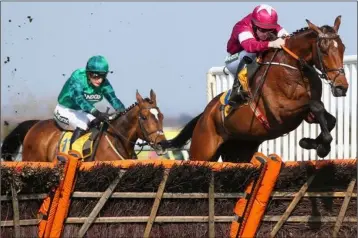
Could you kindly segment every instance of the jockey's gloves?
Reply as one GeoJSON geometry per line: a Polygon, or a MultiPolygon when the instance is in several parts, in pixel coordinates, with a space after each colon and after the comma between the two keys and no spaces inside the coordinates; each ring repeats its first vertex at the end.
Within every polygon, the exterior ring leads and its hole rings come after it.
{"type": "Polygon", "coordinates": [[[273,41],[270,41],[268,45],[270,48],[281,48],[282,45],[285,45],[285,40],[281,38],[279,38],[273,41]]]}

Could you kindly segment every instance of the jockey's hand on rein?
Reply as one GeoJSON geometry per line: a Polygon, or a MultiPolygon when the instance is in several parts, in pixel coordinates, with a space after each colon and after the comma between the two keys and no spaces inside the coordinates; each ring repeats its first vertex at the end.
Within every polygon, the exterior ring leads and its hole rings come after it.
{"type": "Polygon", "coordinates": [[[279,38],[275,39],[277,40],[271,41],[269,42],[268,46],[271,48],[282,48],[281,45],[285,45],[285,39],[279,38]]]}
{"type": "Polygon", "coordinates": [[[109,119],[109,115],[107,113],[103,113],[97,110],[92,114],[100,121],[108,121],[109,119]]]}

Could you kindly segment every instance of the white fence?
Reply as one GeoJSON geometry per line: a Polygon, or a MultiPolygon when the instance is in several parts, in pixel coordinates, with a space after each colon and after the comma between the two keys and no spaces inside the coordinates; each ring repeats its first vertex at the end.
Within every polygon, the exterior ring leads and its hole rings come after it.
{"type": "MultiPolygon", "coordinates": [[[[357,55],[344,56],[344,67],[349,85],[349,89],[346,97],[337,98],[332,95],[328,84],[323,83],[323,93],[322,100],[327,111],[337,118],[337,122],[336,126],[331,132],[333,139],[331,146],[331,153],[323,159],[350,158],[357,158],[357,91],[358,87],[357,80],[357,55]]],[[[292,161],[315,160],[320,159],[316,154],[316,150],[303,150],[299,145],[299,140],[304,137],[316,138],[320,132],[320,127],[316,124],[310,125],[304,121],[298,128],[287,135],[276,139],[267,141],[262,144],[259,149],[262,153],[266,154],[275,153],[282,157],[283,161],[292,161]]],[[[220,93],[231,88],[234,77],[227,75],[227,68],[223,67],[212,67],[207,74],[207,102],[220,93]],[[226,70],[224,74],[223,70],[226,70]]]]}

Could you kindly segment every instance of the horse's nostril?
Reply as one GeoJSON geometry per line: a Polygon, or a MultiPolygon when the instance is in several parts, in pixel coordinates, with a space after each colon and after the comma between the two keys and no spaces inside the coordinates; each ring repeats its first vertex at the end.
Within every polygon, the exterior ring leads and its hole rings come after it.
{"type": "Polygon", "coordinates": [[[342,86],[336,86],[332,88],[333,95],[337,97],[339,97],[346,96],[347,88],[342,86]]]}
{"type": "Polygon", "coordinates": [[[347,90],[348,89],[342,86],[337,86],[337,89],[343,93],[345,93],[347,90]]]}

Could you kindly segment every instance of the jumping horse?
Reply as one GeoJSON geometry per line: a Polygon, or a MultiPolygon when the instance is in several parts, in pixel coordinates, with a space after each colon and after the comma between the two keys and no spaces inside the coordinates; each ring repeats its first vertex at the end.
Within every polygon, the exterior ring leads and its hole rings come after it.
{"type": "Polygon", "coordinates": [[[281,49],[268,50],[255,61],[247,65],[247,71],[250,72],[250,65],[259,64],[260,66],[253,75],[249,83],[250,98],[247,102],[240,105],[236,108],[229,108],[230,106],[222,102],[225,92],[218,95],[209,102],[204,111],[187,123],[177,136],[165,144],[166,148],[180,149],[191,139],[190,152],[190,160],[215,161],[221,156],[223,161],[234,162],[248,162],[259,147],[262,142],[280,137],[294,130],[305,120],[310,123],[319,123],[322,131],[316,139],[304,138],[300,141],[300,146],[306,149],[316,149],[318,156],[325,157],[329,152],[332,139],[330,132],[335,127],[336,119],[324,109],[324,105],[320,100],[322,93],[322,78],[330,84],[333,97],[344,97],[348,89],[348,84],[343,67],[343,58],[345,47],[338,33],[341,20],[341,15],[335,19],[333,27],[326,25],[319,27],[307,20],[308,27],[300,29],[286,37],[285,44],[281,49]],[[315,116],[307,120],[307,114],[315,116]]]}

